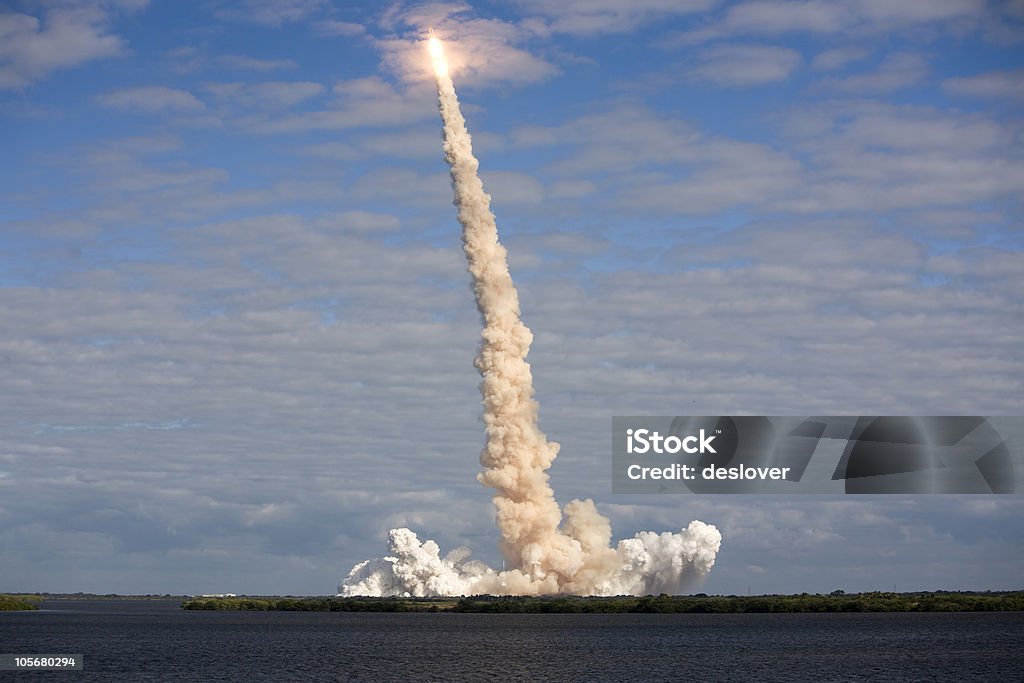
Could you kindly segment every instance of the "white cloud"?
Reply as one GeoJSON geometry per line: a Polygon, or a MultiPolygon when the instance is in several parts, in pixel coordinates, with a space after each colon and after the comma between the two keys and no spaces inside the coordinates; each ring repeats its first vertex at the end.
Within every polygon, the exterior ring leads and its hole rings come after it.
{"type": "Polygon", "coordinates": [[[837,102],[795,113],[787,123],[796,139],[790,144],[808,159],[809,170],[802,192],[777,200],[783,210],[808,211],[838,210],[872,212],[914,208],[923,210],[993,201],[1024,192],[1024,164],[1012,153],[1015,129],[985,117],[947,112],[924,107],[899,107],[875,103],[837,102]]]}
{"type": "Polygon", "coordinates": [[[586,180],[560,180],[552,184],[550,188],[550,194],[553,198],[574,199],[579,199],[593,194],[597,191],[597,187],[593,182],[586,180]]]}
{"type": "Polygon", "coordinates": [[[851,117],[844,127],[835,131],[835,142],[840,144],[847,143],[866,149],[919,150],[940,150],[968,157],[999,153],[999,146],[1009,143],[1008,131],[993,121],[981,117],[959,116],[941,116],[926,110],[919,110],[868,106],[851,112],[851,117]]]}
{"type": "Polygon", "coordinates": [[[949,20],[963,17],[980,16],[985,10],[985,0],[930,0],[926,2],[892,2],[888,0],[855,0],[853,5],[860,15],[872,21],[888,24],[909,24],[949,20]]]}
{"type": "Polygon", "coordinates": [[[500,207],[518,204],[540,204],[545,198],[544,186],[535,177],[521,172],[494,170],[492,171],[482,171],[481,175],[487,192],[492,195],[493,201],[496,207],[500,207]]]}
{"type": "Polygon", "coordinates": [[[924,78],[928,71],[928,61],[920,54],[903,52],[888,55],[874,72],[862,73],[841,77],[821,79],[814,85],[824,90],[853,94],[885,93],[917,84],[924,78]]]}
{"type": "Polygon", "coordinates": [[[593,182],[601,204],[628,210],[631,215],[651,211],[682,215],[706,215],[737,207],[759,207],[763,211],[810,213],[838,211],[866,214],[870,212],[970,208],[971,214],[959,213],[960,226],[938,226],[934,229],[962,233],[966,215],[978,217],[973,202],[997,202],[1024,192],[1024,165],[1014,153],[1017,129],[980,115],[951,113],[925,107],[896,107],[879,103],[839,101],[788,111],[783,122],[792,137],[772,145],[711,136],[673,117],[663,117],[640,107],[626,107],[576,119],[555,127],[531,127],[511,132],[508,139],[522,145],[547,145],[556,139],[564,150],[546,169],[560,179],[593,182]]]}
{"type": "Polygon", "coordinates": [[[322,35],[351,37],[366,34],[366,28],[364,25],[357,23],[332,20],[326,20],[315,23],[315,28],[318,33],[322,35]]]}
{"type": "Polygon", "coordinates": [[[437,130],[433,127],[420,126],[406,130],[381,134],[372,134],[360,136],[353,142],[363,150],[365,156],[387,156],[401,158],[414,158],[438,160],[442,157],[439,148],[439,135],[437,130]]]}
{"type": "Polygon", "coordinates": [[[234,83],[207,83],[202,87],[221,103],[243,110],[255,108],[266,109],[287,109],[323,93],[325,89],[321,83],[292,81],[290,82],[234,83]]]}
{"type": "Polygon", "coordinates": [[[410,87],[399,89],[376,76],[337,82],[332,89],[335,99],[331,108],[300,112],[277,116],[255,114],[239,117],[239,124],[254,132],[271,133],[339,129],[359,127],[385,127],[403,125],[436,116],[433,92],[425,87],[410,87]]]}
{"type": "Polygon", "coordinates": [[[803,32],[821,35],[849,34],[868,35],[942,22],[973,20],[981,20],[985,13],[985,0],[936,0],[932,2],[893,2],[889,0],[852,0],[841,2],[830,2],[823,0],[752,0],[730,6],[721,16],[706,26],[677,34],[674,41],[685,44],[746,35],[780,35],[788,33],[803,32]]]}
{"type": "Polygon", "coordinates": [[[544,19],[547,29],[557,32],[580,35],[627,33],[647,23],[666,18],[701,13],[714,7],[720,0],[565,0],[555,3],[538,0],[519,0],[519,4],[527,12],[544,19]]]}
{"type": "Polygon", "coordinates": [[[243,0],[239,2],[235,0],[231,0],[221,5],[217,12],[218,16],[227,19],[276,26],[304,20],[316,15],[329,8],[329,0],[243,0]]]}
{"type": "Polygon", "coordinates": [[[324,142],[303,147],[300,152],[310,156],[336,160],[355,160],[365,158],[366,154],[363,150],[358,149],[355,145],[344,142],[324,142]]]}
{"type": "Polygon", "coordinates": [[[42,18],[27,14],[7,13],[0,14],[0,89],[22,87],[45,77],[55,70],[74,67],[91,61],[121,54],[125,46],[123,40],[109,30],[110,17],[99,4],[79,3],[51,7],[42,18]]]}
{"type": "Polygon", "coordinates": [[[726,33],[760,33],[774,35],[789,32],[805,31],[815,33],[828,33],[839,31],[851,22],[850,10],[841,3],[816,1],[796,2],[777,0],[759,0],[732,6],[726,14],[720,29],[726,33]]]}
{"type": "Polygon", "coordinates": [[[818,71],[831,71],[839,69],[851,63],[862,60],[870,54],[868,50],[862,47],[854,46],[846,46],[829,49],[821,52],[814,57],[811,63],[811,69],[818,71]]]}
{"type": "Polygon", "coordinates": [[[943,90],[953,95],[966,97],[1019,99],[1024,98],[1024,70],[993,71],[965,77],[950,78],[941,82],[943,90]]]}
{"type": "Polygon", "coordinates": [[[995,2],[991,4],[989,13],[982,22],[982,34],[986,41],[1003,46],[1010,46],[1018,44],[1024,41],[1024,3],[1019,0],[1004,0],[1000,2],[995,2]]]}
{"type": "Polygon", "coordinates": [[[296,69],[298,65],[294,60],[288,59],[280,59],[270,60],[254,58],[249,56],[232,54],[222,55],[217,58],[218,63],[229,68],[242,70],[265,71],[296,69]]]}
{"type": "Polygon", "coordinates": [[[319,217],[316,222],[317,228],[329,231],[338,230],[360,232],[383,232],[397,230],[400,225],[400,221],[395,215],[357,210],[344,211],[325,214],[319,217]]]}
{"type": "Polygon", "coordinates": [[[351,189],[355,197],[366,200],[381,200],[401,203],[408,206],[421,207],[439,207],[451,205],[451,193],[448,175],[442,172],[424,174],[402,168],[392,168],[373,170],[360,177],[351,189]]]}
{"type": "Polygon", "coordinates": [[[300,152],[311,156],[339,160],[362,160],[374,158],[430,159],[436,161],[441,159],[439,136],[436,126],[416,126],[403,129],[390,130],[384,133],[365,133],[351,137],[345,142],[329,142],[311,145],[302,148],[300,152]]]}
{"type": "MultiPolygon", "coordinates": [[[[580,118],[551,129],[531,128],[525,139],[542,142],[553,138],[570,147],[571,152],[549,167],[552,172],[569,180],[589,182],[603,202],[637,215],[666,212],[676,215],[704,215],[737,206],[756,205],[798,192],[805,181],[802,165],[785,153],[765,145],[705,135],[676,119],[659,117],[649,110],[637,107],[623,107],[612,111],[580,118]]],[[[511,139],[524,138],[514,130],[511,139]]]]}
{"type": "Polygon", "coordinates": [[[710,82],[718,85],[739,87],[765,84],[786,80],[801,63],[800,54],[794,50],[782,47],[747,45],[718,45],[703,51],[698,57],[701,63],[687,72],[687,76],[692,79],[710,82]]]}
{"type": "Polygon", "coordinates": [[[107,107],[124,110],[150,113],[162,111],[191,112],[204,110],[206,105],[189,92],[162,86],[144,86],[118,90],[107,93],[98,97],[100,104],[107,107]]]}
{"type": "Polygon", "coordinates": [[[796,161],[763,145],[722,140],[705,140],[696,148],[697,160],[687,163],[680,179],[637,176],[618,198],[625,206],[642,210],[672,211],[681,214],[710,214],[732,207],[757,205],[791,193],[800,186],[801,167],[796,161]]]}
{"type": "Polygon", "coordinates": [[[161,55],[167,63],[170,70],[175,73],[180,75],[189,74],[199,70],[206,64],[206,56],[203,50],[196,46],[192,45],[183,45],[165,51],[161,55]]]}

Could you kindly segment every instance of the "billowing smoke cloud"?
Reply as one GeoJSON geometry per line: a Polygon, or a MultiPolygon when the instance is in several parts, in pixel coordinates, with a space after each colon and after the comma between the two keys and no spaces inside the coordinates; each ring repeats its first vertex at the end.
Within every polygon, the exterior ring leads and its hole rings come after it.
{"type": "Polygon", "coordinates": [[[611,547],[611,525],[590,500],[574,500],[560,510],[546,472],[557,455],[559,445],[548,440],[538,427],[531,370],[526,358],[533,336],[521,320],[518,295],[508,269],[505,248],[500,244],[490,200],[477,173],[478,164],[439,41],[430,39],[444,130],[444,156],[450,167],[453,190],[478,309],[483,317],[482,343],[475,364],[480,374],[487,442],[479,458],[483,469],[477,480],[496,491],[493,498],[504,557],[511,570],[498,572],[469,558],[464,548],[442,557],[435,541],[421,542],[408,528],[390,531],[390,556],[357,564],[339,586],[340,595],[387,595],[552,594],[609,595],[678,592],[687,579],[702,577],[712,568],[722,537],[715,527],[696,520],[678,533],[642,532],[611,547]]]}

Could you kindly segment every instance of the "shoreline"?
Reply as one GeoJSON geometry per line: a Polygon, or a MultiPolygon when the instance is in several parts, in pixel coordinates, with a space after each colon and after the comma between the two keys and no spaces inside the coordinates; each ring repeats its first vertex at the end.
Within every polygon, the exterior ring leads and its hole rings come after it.
{"type": "Polygon", "coordinates": [[[554,596],[533,597],[489,595],[439,598],[385,597],[340,597],[284,598],[248,596],[187,599],[181,609],[199,611],[320,611],[343,612],[441,612],[464,613],[673,613],[683,614],[742,613],[970,612],[1024,611],[1024,591],[984,592],[949,592],[945,591],[904,593],[878,592],[848,594],[838,591],[828,595],[816,594],[742,596],[711,596],[702,594],[686,596],[626,596],[604,597],[554,596]]]}

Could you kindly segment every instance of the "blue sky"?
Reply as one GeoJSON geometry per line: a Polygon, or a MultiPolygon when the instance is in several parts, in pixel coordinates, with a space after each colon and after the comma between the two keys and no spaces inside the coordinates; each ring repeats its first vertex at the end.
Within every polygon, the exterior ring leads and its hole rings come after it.
{"type": "Polygon", "coordinates": [[[614,414],[1022,414],[1022,194],[1024,190],[1024,3],[976,0],[886,1],[666,0],[397,4],[288,0],[169,2],[138,0],[29,0],[0,4],[0,397],[0,591],[329,593],[354,562],[383,553],[386,529],[400,525],[494,563],[498,556],[488,491],[474,481],[483,437],[473,357],[479,332],[440,146],[440,125],[421,37],[429,24],[447,41],[456,83],[535,342],[531,356],[544,430],[563,447],[550,475],[559,500],[593,497],[620,539],[642,529],[677,530],[696,517],[722,529],[723,551],[703,590],[718,592],[1020,587],[1024,507],[1019,497],[612,496],[608,431],[614,414]]]}

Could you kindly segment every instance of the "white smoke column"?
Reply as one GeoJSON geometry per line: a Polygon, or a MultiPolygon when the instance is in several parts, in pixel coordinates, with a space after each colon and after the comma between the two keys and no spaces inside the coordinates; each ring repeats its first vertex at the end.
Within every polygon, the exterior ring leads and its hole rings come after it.
{"type": "Polygon", "coordinates": [[[479,459],[485,470],[478,475],[479,482],[496,490],[493,498],[503,554],[513,569],[499,573],[467,560],[463,552],[441,558],[436,542],[419,542],[415,534],[407,529],[391,530],[390,541],[392,556],[356,565],[339,587],[342,595],[375,595],[542,594],[561,593],[605,595],[677,592],[686,578],[704,576],[712,566],[722,538],[715,527],[696,520],[678,534],[643,532],[611,548],[611,525],[590,500],[569,502],[562,514],[546,473],[558,453],[558,444],[548,441],[538,426],[531,371],[526,359],[533,335],[520,319],[519,297],[509,272],[504,247],[499,243],[495,219],[478,173],[478,166],[439,39],[431,36],[429,46],[434,63],[441,116],[444,126],[444,154],[451,171],[452,186],[477,305],[483,319],[482,343],[475,364],[480,373],[487,441],[479,459]]]}

